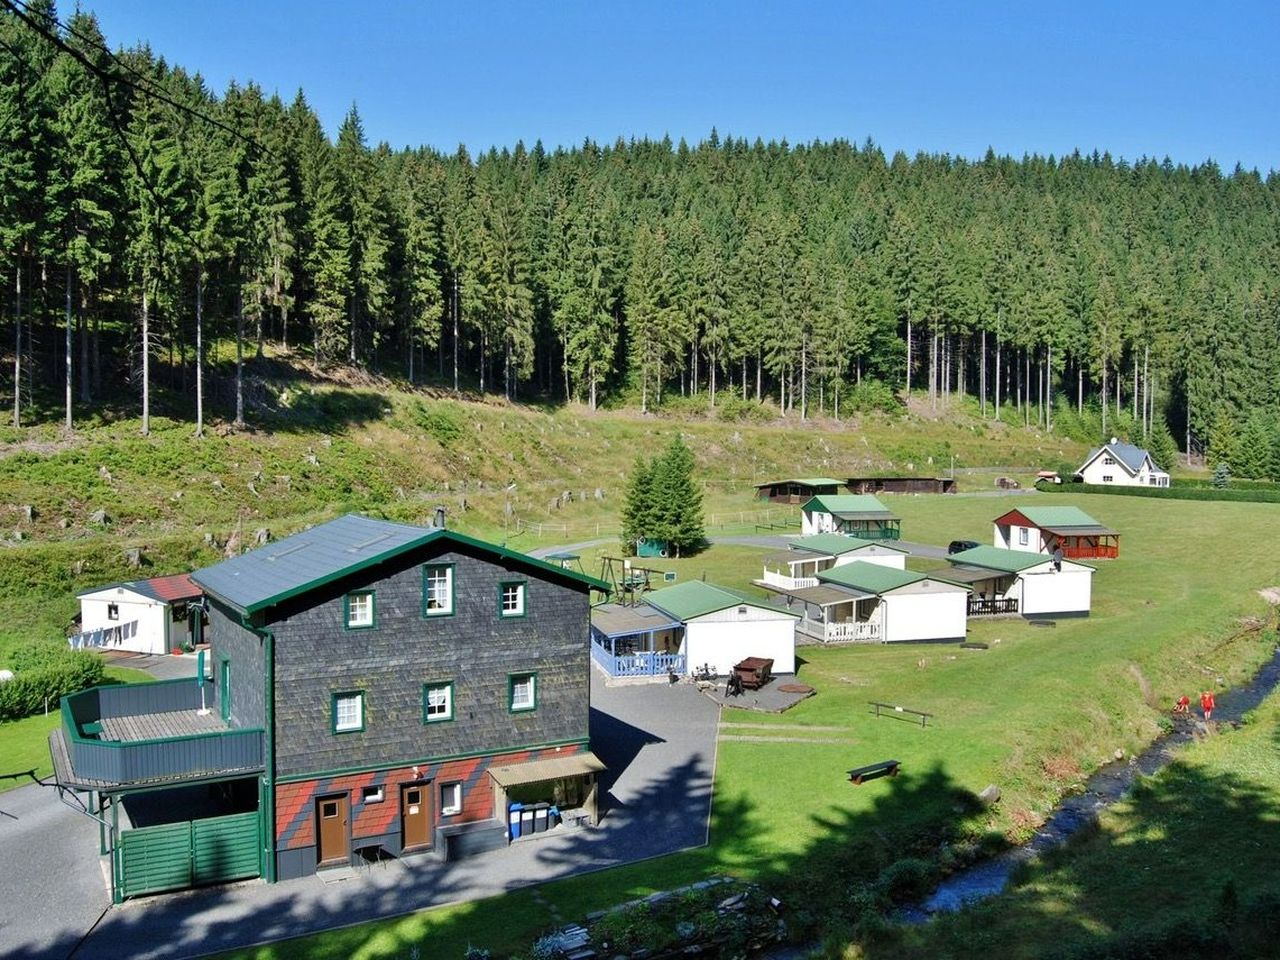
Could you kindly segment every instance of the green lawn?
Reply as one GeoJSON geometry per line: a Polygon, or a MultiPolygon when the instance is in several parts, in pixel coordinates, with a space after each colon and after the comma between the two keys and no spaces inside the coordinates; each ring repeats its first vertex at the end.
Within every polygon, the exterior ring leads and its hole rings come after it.
{"type": "MultiPolygon", "coordinates": [[[[802,648],[800,676],[820,693],[782,716],[727,714],[725,719],[763,724],[768,742],[721,741],[710,848],[541,888],[548,901],[564,905],[566,916],[721,870],[758,878],[800,906],[792,919],[802,931],[846,938],[884,890],[901,894],[940,865],[961,863],[984,847],[1027,836],[1059,797],[1117,749],[1134,752],[1156,735],[1172,698],[1221,680],[1229,685],[1248,675],[1274,648],[1274,637],[1252,627],[1267,611],[1256,590],[1280,581],[1271,553],[1246,546],[1274,542],[1280,532],[1280,513],[1272,505],[1144,501],[1132,497],[1056,497],[1054,503],[1077,503],[1101,521],[1123,532],[1120,560],[1098,562],[1092,617],[1042,630],[1016,620],[973,624],[969,636],[992,644],[988,651],[962,651],[953,646],[802,648]],[[903,761],[902,776],[854,787],[843,776],[851,766],[888,758],[903,761]],[[931,711],[936,719],[928,729],[868,713],[869,699],[931,711]],[[991,812],[977,807],[972,795],[991,782],[1000,785],[1004,799],[991,812]]],[[[450,956],[468,941],[507,953],[550,925],[523,892],[491,902],[321,935],[234,957],[389,957],[410,944],[422,943],[426,955],[450,956]]],[[[905,537],[939,544],[961,537],[988,541],[991,519],[1020,502],[1019,498],[901,497],[888,500],[902,516],[905,537]]],[[[761,549],[718,546],[697,557],[651,564],[739,587],[757,575],[761,549]]],[[[1225,845],[1214,856],[1248,865],[1254,862],[1225,845]]]]}
{"type": "MultiPolygon", "coordinates": [[[[16,772],[34,768],[37,776],[43,778],[53,774],[47,741],[48,734],[61,722],[61,712],[55,704],[48,715],[39,715],[15,721],[0,722],[0,773],[16,772]]],[[[142,671],[129,668],[108,667],[106,672],[108,680],[121,683],[144,682],[152,679],[150,675],[142,671]]],[[[16,788],[30,782],[30,780],[0,780],[0,792],[16,788]]]]}

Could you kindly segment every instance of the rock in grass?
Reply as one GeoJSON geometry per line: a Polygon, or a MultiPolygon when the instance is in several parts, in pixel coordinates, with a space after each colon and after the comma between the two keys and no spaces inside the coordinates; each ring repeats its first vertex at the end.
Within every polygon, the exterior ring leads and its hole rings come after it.
{"type": "Polygon", "coordinates": [[[978,798],[984,806],[989,807],[1000,801],[1001,795],[1001,790],[997,785],[991,784],[986,787],[978,794],[978,798]]]}
{"type": "Polygon", "coordinates": [[[107,525],[110,521],[105,509],[98,509],[90,514],[89,521],[92,523],[100,525],[107,525]]]}

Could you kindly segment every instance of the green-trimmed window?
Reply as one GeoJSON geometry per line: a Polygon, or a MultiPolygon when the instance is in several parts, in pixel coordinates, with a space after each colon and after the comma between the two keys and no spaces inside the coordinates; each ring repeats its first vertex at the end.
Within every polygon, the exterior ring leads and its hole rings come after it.
{"type": "Polygon", "coordinates": [[[344,621],[347,629],[370,629],[376,626],[376,599],[374,590],[362,590],[348,593],[344,600],[344,621]]]}
{"type": "Polygon", "coordinates": [[[524,712],[536,710],[537,705],[537,674],[532,672],[508,675],[508,706],[510,712],[524,712]]]}
{"type": "Polygon", "coordinates": [[[363,691],[346,691],[332,694],[331,719],[332,732],[336,734],[364,731],[365,727],[365,704],[363,691]]]}
{"type": "Polygon", "coordinates": [[[453,683],[449,681],[427,683],[423,685],[423,723],[434,723],[452,720],[454,716],[453,693],[453,683]]]}
{"type": "Polygon", "coordinates": [[[423,567],[423,616],[448,616],[454,614],[454,564],[430,564],[423,567]]]}
{"type": "Polygon", "coordinates": [[[500,616],[504,618],[516,618],[526,616],[526,593],[527,585],[525,581],[504,581],[499,584],[498,606],[500,616]]]}

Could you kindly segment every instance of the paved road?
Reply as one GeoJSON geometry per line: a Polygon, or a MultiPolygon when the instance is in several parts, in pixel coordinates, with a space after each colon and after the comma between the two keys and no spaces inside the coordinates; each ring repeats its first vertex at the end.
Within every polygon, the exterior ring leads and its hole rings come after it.
{"type": "MultiPolygon", "coordinates": [[[[444,865],[426,857],[355,874],[351,880],[327,884],[314,876],[271,886],[257,882],[149,898],[112,908],[74,956],[76,960],[143,960],[192,957],[449,903],[490,896],[533,883],[626,863],[705,843],[713,778],[718,707],[688,684],[604,687],[593,671],[591,736],[593,747],[610,768],[605,797],[608,810],[599,828],[557,831],[484,855],[444,865]]],[[[74,917],[59,922],[70,934],[89,928],[93,906],[103,901],[79,890],[58,895],[59,912],[67,912],[72,896],[74,917]]],[[[68,859],[87,859],[96,868],[96,839],[50,836],[52,845],[69,847],[68,859]]],[[[40,858],[21,859],[23,876],[46,872],[40,858]]],[[[34,943],[29,932],[4,940],[3,947],[34,943]]],[[[52,875],[44,880],[49,889],[63,880],[52,875]]],[[[64,953],[36,954],[51,958],[64,953]]]]}
{"type": "MultiPolygon", "coordinates": [[[[748,535],[714,536],[707,539],[714,545],[736,545],[775,549],[785,549],[795,542],[799,534],[790,535],[748,535]]],[[[934,559],[946,559],[946,547],[902,540],[896,541],[896,545],[908,550],[910,555],[934,559]]],[[[576,552],[615,541],[603,539],[564,546],[543,547],[530,551],[530,555],[541,558],[551,553],[562,552],[576,552]]]]}
{"type": "Polygon", "coordinates": [[[180,656],[168,655],[152,655],[109,650],[104,652],[104,658],[109,665],[146,671],[158,680],[176,679],[190,677],[194,678],[196,673],[197,657],[193,654],[180,656]]]}
{"type": "Polygon", "coordinates": [[[109,889],[97,856],[98,840],[97,824],[59,802],[54,788],[31,785],[0,794],[0,913],[0,957],[28,960],[63,960],[110,905],[109,889]]]}

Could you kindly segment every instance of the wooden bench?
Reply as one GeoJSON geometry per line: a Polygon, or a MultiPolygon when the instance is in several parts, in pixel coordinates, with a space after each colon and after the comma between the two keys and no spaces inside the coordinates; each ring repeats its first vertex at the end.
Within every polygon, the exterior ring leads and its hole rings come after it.
{"type": "Polygon", "coordinates": [[[900,769],[900,760],[886,760],[849,770],[848,775],[850,782],[860,786],[865,780],[875,779],[885,776],[896,777],[900,769]]]}

